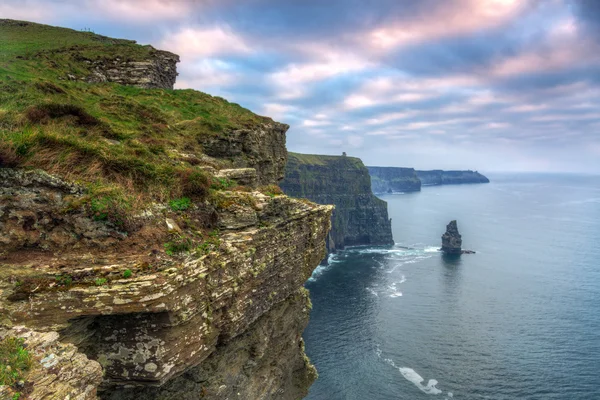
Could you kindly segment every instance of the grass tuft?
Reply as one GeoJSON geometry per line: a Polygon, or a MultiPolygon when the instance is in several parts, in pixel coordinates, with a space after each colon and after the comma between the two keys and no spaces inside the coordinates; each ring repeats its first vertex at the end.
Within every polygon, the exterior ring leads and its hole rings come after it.
{"type": "Polygon", "coordinates": [[[32,356],[28,350],[26,350],[23,339],[12,337],[5,337],[0,343],[0,385],[12,386],[25,379],[27,373],[31,368],[33,364],[32,356]]]}

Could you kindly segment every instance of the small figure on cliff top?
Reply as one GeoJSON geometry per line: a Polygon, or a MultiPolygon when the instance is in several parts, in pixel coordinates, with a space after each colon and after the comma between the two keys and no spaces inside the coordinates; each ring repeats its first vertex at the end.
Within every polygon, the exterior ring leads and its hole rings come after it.
{"type": "Polygon", "coordinates": [[[442,236],[442,246],[441,250],[447,254],[472,254],[476,252],[469,250],[462,250],[462,239],[457,227],[457,221],[452,219],[446,228],[446,232],[442,236]]]}

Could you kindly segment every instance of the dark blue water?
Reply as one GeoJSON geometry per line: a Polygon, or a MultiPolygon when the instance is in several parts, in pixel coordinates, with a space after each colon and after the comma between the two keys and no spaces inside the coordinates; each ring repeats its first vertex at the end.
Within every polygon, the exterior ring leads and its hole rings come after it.
{"type": "Polygon", "coordinates": [[[307,352],[321,375],[311,389],[308,399],[538,399],[563,400],[600,399],[600,177],[533,175],[491,176],[492,184],[426,187],[419,193],[383,196],[388,202],[396,246],[389,248],[355,248],[335,256],[328,267],[320,268],[307,284],[313,301],[311,321],[304,335],[307,352]],[[436,251],[446,224],[452,219],[457,219],[465,248],[476,250],[477,254],[449,260],[436,251]]]}

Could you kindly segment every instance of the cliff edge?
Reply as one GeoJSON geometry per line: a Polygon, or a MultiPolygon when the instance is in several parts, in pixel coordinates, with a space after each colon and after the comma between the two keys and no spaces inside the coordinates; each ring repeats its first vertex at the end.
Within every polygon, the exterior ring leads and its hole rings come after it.
{"type": "Polygon", "coordinates": [[[288,163],[286,167],[285,179],[281,183],[281,187],[286,194],[293,197],[304,198],[319,204],[332,204],[336,206],[332,216],[332,228],[328,238],[327,248],[330,252],[354,245],[389,245],[394,243],[391,230],[391,222],[388,215],[386,202],[374,196],[372,192],[369,172],[360,159],[352,157],[339,156],[312,155],[293,153],[288,153],[288,163]]]}
{"type": "Polygon", "coordinates": [[[296,399],[304,397],[317,374],[304,353],[302,337],[311,306],[303,285],[325,254],[332,207],[286,197],[277,186],[286,164],[285,134],[289,126],[255,114],[237,104],[193,90],[170,90],[170,79],[177,71],[160,68],[162,79],[147,81],[110,79],[91,79],[107,59],[116,76],[131,76],[129,67],[155,62],[152,57],[177,57],[132,42],[26,22],[1,20],[0,25],[0,199],[0,351],[10,351],[18,377],[0,380],[1,396],[41,399],[58,392],[62,398],[225,399],[229,398],[296,399]]]}
{"type": "Polygon", "coordinates": [[[392,193],[404,193],[417,191],[421,191],[421,182],[414,169],[415,168],[387,167],[376,167],[368,166],[367,168],[371,177],[372,191],[377,194],[392,193]]]}

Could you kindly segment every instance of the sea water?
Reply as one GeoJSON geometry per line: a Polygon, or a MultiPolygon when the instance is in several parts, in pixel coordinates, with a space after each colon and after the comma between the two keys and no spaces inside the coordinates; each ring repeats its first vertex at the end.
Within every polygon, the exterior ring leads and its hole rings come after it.
{"type": "Polygon", "coordinates": [[[388,204],[396,245],[388,247],[356,247],[330,257],[328,265],[317,269],[307,284],[313,303],[310,323],[304,334],[307,353],[319,371],[319,378],[311,389],[308,399],[549,399],[573,400],[600,399],[600,177],[567,175],[539,175],[517,174],[490,176],[491,184],[424,187],[420,193],[381,196],[388,204]],[[465,249],[475,250],[477,254],[447,257],[437,251],[447,223],[456,218],[465,249]]]}

